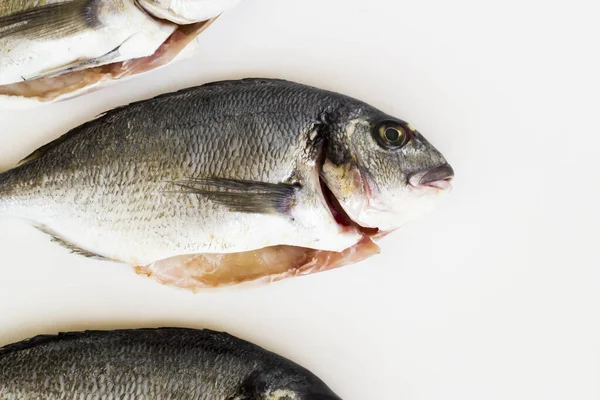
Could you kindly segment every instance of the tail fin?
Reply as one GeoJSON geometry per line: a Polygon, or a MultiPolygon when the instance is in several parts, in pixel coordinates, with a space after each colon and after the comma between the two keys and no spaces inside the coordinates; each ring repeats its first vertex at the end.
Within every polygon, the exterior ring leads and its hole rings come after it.
{"type": "Polygon", "coordinates": [[[5,16],[0,17],[0,39],[17,33],[22,34],[29,35],[37,39],[44,39],[69,35],[87,29],[95,29],[101,25],[98,15],[100,8],[98,4],[100,0],[72,0],[64,2],[54,3],[21,11],[5,16]]]}

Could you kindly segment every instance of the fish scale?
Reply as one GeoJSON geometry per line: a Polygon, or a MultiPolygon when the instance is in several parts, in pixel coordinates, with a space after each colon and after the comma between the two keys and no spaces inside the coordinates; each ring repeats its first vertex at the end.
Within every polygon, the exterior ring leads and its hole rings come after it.
{"type": "MultiPolygon", "coordinates": [[[[166,233],[163,225],[168,225],[174,234],[167,245],[173,250],[153,254],[139,261],[145,263],[187,252],[199,252],[217,250],[200,246],[207,241],[194,238],[186,243],[180,243],[181,226],[187,219],[186,230],[215,230],[225,210],[220,210],[215,217],[199,215],[197,210],[205,209],[208,204],[206,200],[177,194],[165,194],[169,187],[164,182],[175,181],[182,177],[213,176],[278,183],[287,179],[293,172],[296,149],[301,145],[301,129],[310,125],[308,121],[298,127],[292,118],[285,129],[260,129],[257,123],[253,129],[242,120],[232,117],[236,108],[231,108],[228,103],[231,96],[236,96],[235,86],[197,89],[116,110],[76,129],[69,141],[60,144],[43,157],[7,173],[4,178],[18,174],[20,182],[26,182],[26,189],[13,193],[12,198],[18,199],[23,207],[16,214],[39,222],[57,232],[68,231],[92,213],[106,216],[115,221],[126,219],[124,223],[111,226],[97,225],[94,230],[102,232],[102,243],[113,243],[114,249],[95,251],[102,255],[132,263],[133,258],[123,254],[127,249],[117,249],[120,243],[147,243],[158,250],[165,247],[164,241],[155,232],[166,233]],[[208,112],[213,112],[230,121],[228,133],[218,132],[221,125],[212,123],[213,118],[204,119],[202,104],[210,104],[208,112]],[[242,148],[240,153],[230,147],[230,135],[242,136],[250,145],[242,148]],[[158,211],[164,207],[185,220],[181,221],[161,219],[158,211]],[[171,125],[168,137],[163,133],[170,121],[186,121],[186,129],[171,125]],[[42,204],[54,210],[53,214],[62,218],[48,219],[46,213],[38,213],[42,204]],[[188,97],[200,99],[211,97],[211,102],[194,101],[195,109],[187,106],[188,97]],[[132,163],[139,172],[128,180],[132,163]],[[273,147],[263,140],[266,136],[272,137],[273,147]],[[192,168],[186,161],[186,153],[193,161],[192,168]],[[270,154],[270,157],[253,157],[254,154],[270,154]],[[206,153],[212,155],[208,162],[203,161],[206,153]],[[181,206],[190,202],[194,208],[181,206]],[[136,127],[128,132],[127,125],[136,127]],[[158,118],[170,114],[170,118],[158,118]]],[[[275,109],[284,108],[288,114],[294,114],[295,105],[282,103],[274,96],[269,104],[275,109]]],[[[246,119],[261,119],[251,113],[253,100],[244,93],[246,119]]],[[[243,250],[248,249],[236,241],[228,246],[243,250]]],[[[82,232],[68,237],[81,237],[82,232]]],[[[257,85],[246,84],[250,88],[257,85]]]]}

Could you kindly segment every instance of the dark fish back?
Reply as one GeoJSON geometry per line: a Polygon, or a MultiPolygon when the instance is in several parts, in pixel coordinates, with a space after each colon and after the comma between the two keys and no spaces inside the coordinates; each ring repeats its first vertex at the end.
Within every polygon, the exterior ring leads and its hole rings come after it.
{"type": "MultiPolygon", "coordinates": [[[[251,399],[261,391],[267,391],[281,381],[288,387],[314,388],[316,394],[334,395],[320,380],[307,370],[288,360],[250,343],[221,332],[180,328],[147,329],[106,331],[90,331],[38,336],[28,340],[0,348],[0,399],[24,399],[31,398],[52,400],[72,397],[99,398],[103,396],[120,396],[117,398],[190,399],[217,400],[243,398],[251,399]]],[[[334,399],[338,397],[322,397],[334,399]]]]}
{"type": "Polygon", "coordinates": [[[201,330],[164,328],[123,331],[91,331],[39,336],[23,342],[3,347],[0,351],[0,398],[26,398],[36,396],[43,399],[60,399],[66,394],[91,396],[114,395],[131,396],[135,395],[169,399],[203,398],[212,399],[236,390],[261,361],[260,353],[252,344],[238,340],[224,333],[201,330]],[[248,354],[259,360],[255,364],[242,362],[248,354]]]}
{"type": "Polygon", "coordinates": [[[169,179],[186,175],[241,179],[278,183],[284,176],[280,175],[296,162],[294,152],[307,146],[308,138],[302,134],[309,134],[331,109],[339,110],[354,100],[338,94],[282,80],[258,79],[215,82],[166,94],[113,109],[71,130],[66,134],[34,151],[16,168],[0,175],[0,197],[8,196],[8,181],[19,183],[22,188],[36,187],[38,183],[54,182],[53,176],[58,175],[62,184],[77,172],[79,176],[72,186],[91,186],[111,184],[117,185],[130,184],[126,171],[134,167],[139,174],[148,173],[146,177],[139,176],[146,182],[169,179]],[[98,171],[111,170],[111,176],[102,178],[98,171]],[[166,175],[150,174],[154,169],[166,175]]]}

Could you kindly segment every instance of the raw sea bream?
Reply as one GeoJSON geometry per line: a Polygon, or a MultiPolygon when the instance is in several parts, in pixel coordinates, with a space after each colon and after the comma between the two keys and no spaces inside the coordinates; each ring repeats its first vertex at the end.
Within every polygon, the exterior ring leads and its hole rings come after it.
{"type": "MultiPolygon", "coordinates": [[[[224,11],[235,5],[238,0],[191,0],[171,2],[161,1],[108,0],[55,0],[43,1],[21,0],[8,0],[0,3],[0,107],[23,107],[70,98],[102,87],[113,81],[134,75],[160,67],[181,56],[184,49],[224,11]]],[[[192,54],[188,47],[187,56],[192,54]]]]}
{"type": "Polygon", "coordinates": [[[0,348],[0,399],[9,400],[111,399],[151,399],[254,400],[341,400],[326,384],[308,370],[289,360],[255,345],[222,332],[177,328],[74,332],[40,336],[0,348]]]}
{"type": "Polygon", "coordinates": [[[374,240],[399,228],[411,218],[431,208],[448,190],[454,172],[442,155],[411,125],[351,97],[287,81],[264,79],[249,79],[211,83],[120,107],[78,127],[32,153],[19,166],[0,175],[0,214],[23,218],[51,236],[57,242],[82,255],[131,264],[139,274],[150,276],[164,283],[193,290],[259,280],[268,281],[330,269],[356,262],[379,252],[374,240]]]}

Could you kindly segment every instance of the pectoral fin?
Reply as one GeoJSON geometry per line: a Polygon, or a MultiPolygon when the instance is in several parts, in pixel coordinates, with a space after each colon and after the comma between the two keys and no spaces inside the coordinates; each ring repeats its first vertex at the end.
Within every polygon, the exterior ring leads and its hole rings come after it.
{"type": "Polygon", "coordinates": [[[205,197],[216,203],[226,206],[232,211],[248,213],[280,213],[287,214],[294,204],[297,192],[300,188],[299,184],[279,183],[270,183],[228,179],[207,178],[183,180],[173,183],[181,189],[178,191],[205,197]]]}
{"type": "Polygon", "coordinates": [[[99,0],[73,0],[62,2],[54,3],[29,9],[5,16],[0,17],[0,38],[16,34],[25,34],[37,39],[45,39],[56,37],[64,36],[82,31],[88,29],[95,29],[101,25],[98,15],[99,7],[99,0]]]}

